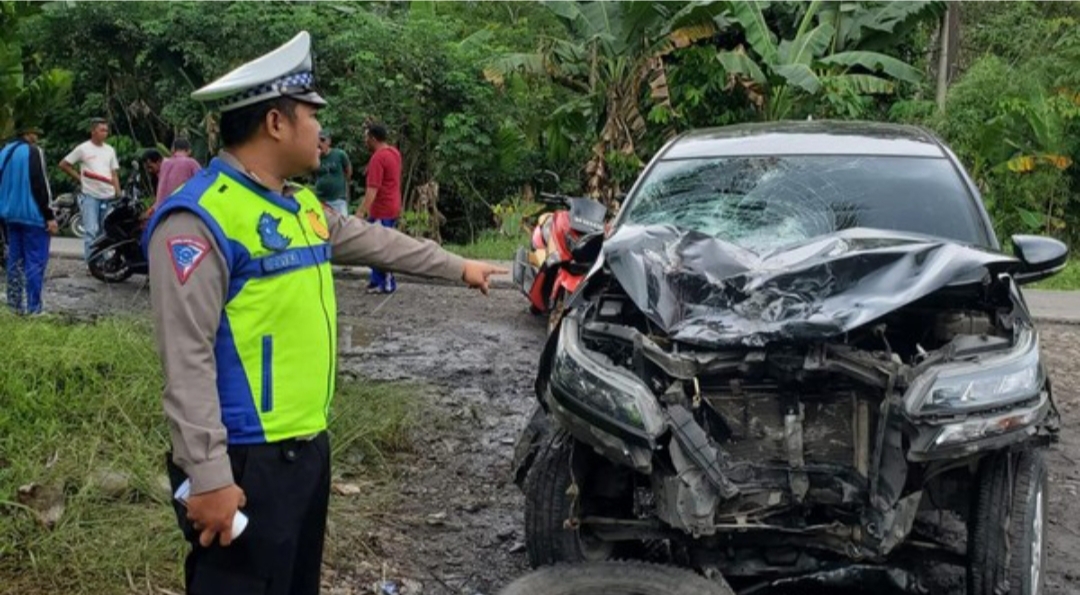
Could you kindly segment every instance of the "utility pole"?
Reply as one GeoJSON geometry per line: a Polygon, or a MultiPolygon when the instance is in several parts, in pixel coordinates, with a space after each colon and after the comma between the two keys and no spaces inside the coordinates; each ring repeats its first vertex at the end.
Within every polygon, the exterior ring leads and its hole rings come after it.
{"type": "Polygon", "coordinates": [[[946,9],[941,18],[939,25],[939,60],[937,72],[936,97],[937,108],[941,112],[945,111],[947,92],[952,72],[952,65],[955,60],[954,49],[958,48],[957,39],[959,32],[959,16],[954,2],[950,1],[946,5],[946,9]]]}

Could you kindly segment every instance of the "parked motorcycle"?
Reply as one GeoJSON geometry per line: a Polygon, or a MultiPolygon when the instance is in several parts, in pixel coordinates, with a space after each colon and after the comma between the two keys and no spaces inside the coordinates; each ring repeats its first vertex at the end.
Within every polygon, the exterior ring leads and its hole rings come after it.
{"type": "Polygon", "coordinates": [[[531,312],[538,315],[547,315],[549,331],[554,328],[562,314],[564,302],[575,290],[595,260],[597,243],[588,241],[604,233],[607,210],[603,204],[591,199],[541,192],[537,196],[542,206],[532,233],[530,246],[518,248],[513,268],[513,281],[529,299],[531,312]]]}
{"type": "Polygon", "coordinates": [[[58,228],[61,230],[67,229],[74,237],[79,238],[85,237],[85,229],[82,222],[76,193],[63,193],[56,196],[50,204],[56,218],[58,228]]]}
{"type": "Polygon", "coordinates": [[[138,161],[132,161],[132,174],[121,196],[107,212],[102,223],[102,234],[91,244],[88,265],[89,271],[95,278],[108,283],[122,282],[135,274],[148,274],[148,264],[141,247],[141,237],[143,230],[143,213],[145,209],[140,197],[141,168],[138,161]]]}

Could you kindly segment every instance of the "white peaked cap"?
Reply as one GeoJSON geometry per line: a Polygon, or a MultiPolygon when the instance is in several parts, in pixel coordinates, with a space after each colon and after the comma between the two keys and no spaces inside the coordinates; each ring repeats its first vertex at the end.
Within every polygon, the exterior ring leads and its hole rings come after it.
{"type": "Polygon", "coordinates": [[[274,50],[233,70],[191,94],[194,100],[216,103],[219,110],[223,112],[243,107],[278,97],[287,96],[303,102],[319,106],[326,106],[326,101],[312,88],[314,81],[310,33],[301,30],[293,39],[274,50]]]}

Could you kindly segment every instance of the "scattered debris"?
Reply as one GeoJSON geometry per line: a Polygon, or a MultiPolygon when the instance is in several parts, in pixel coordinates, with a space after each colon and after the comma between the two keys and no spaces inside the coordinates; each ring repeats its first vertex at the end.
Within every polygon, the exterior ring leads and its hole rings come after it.
{"type": "Polygon", "coordinates": [[[128,496],[132,487],[131,475],[127,472],[106,468],[99,468],[92,472],[89,478],[90,485],[103,497],[110,500],[121,500],[128,496]]]}
{"type": "Polygon", "coordinates": [[[35,483],[31,483],[19,487],[17,491],[17,501],[35,514],[38,521],[47,528],[51,529],[59,522],[65,510],[65,496],[61,487],[54,485],[45,486],[35,483]]]}
{"type": "Polygon", "coordinates": [[[444,512],[440,512],[429,515],[426,519],[427,524],[433,526],[442,526],[446,525],[447,514],[444,512]]]}
{"type": "Polygon", "coordinates": [[[333,492],[339,495],[346,496],[351,496],[363,493],[361,487],[352,483],[334,483],[332,487],[333,492]]]}

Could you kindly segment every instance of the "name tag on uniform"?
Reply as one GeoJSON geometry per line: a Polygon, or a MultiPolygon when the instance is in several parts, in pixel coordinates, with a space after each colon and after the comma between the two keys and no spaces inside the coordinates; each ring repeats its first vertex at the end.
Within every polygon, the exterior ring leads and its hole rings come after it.
{"type": "Polygon", "coordinates": [[[264,272],[273,272],[280,271],[284,269],[293,268],[301,265],[301,257],[296,251],[290,251],[264,257],[262,260],[262,265],[264,272]]]}

